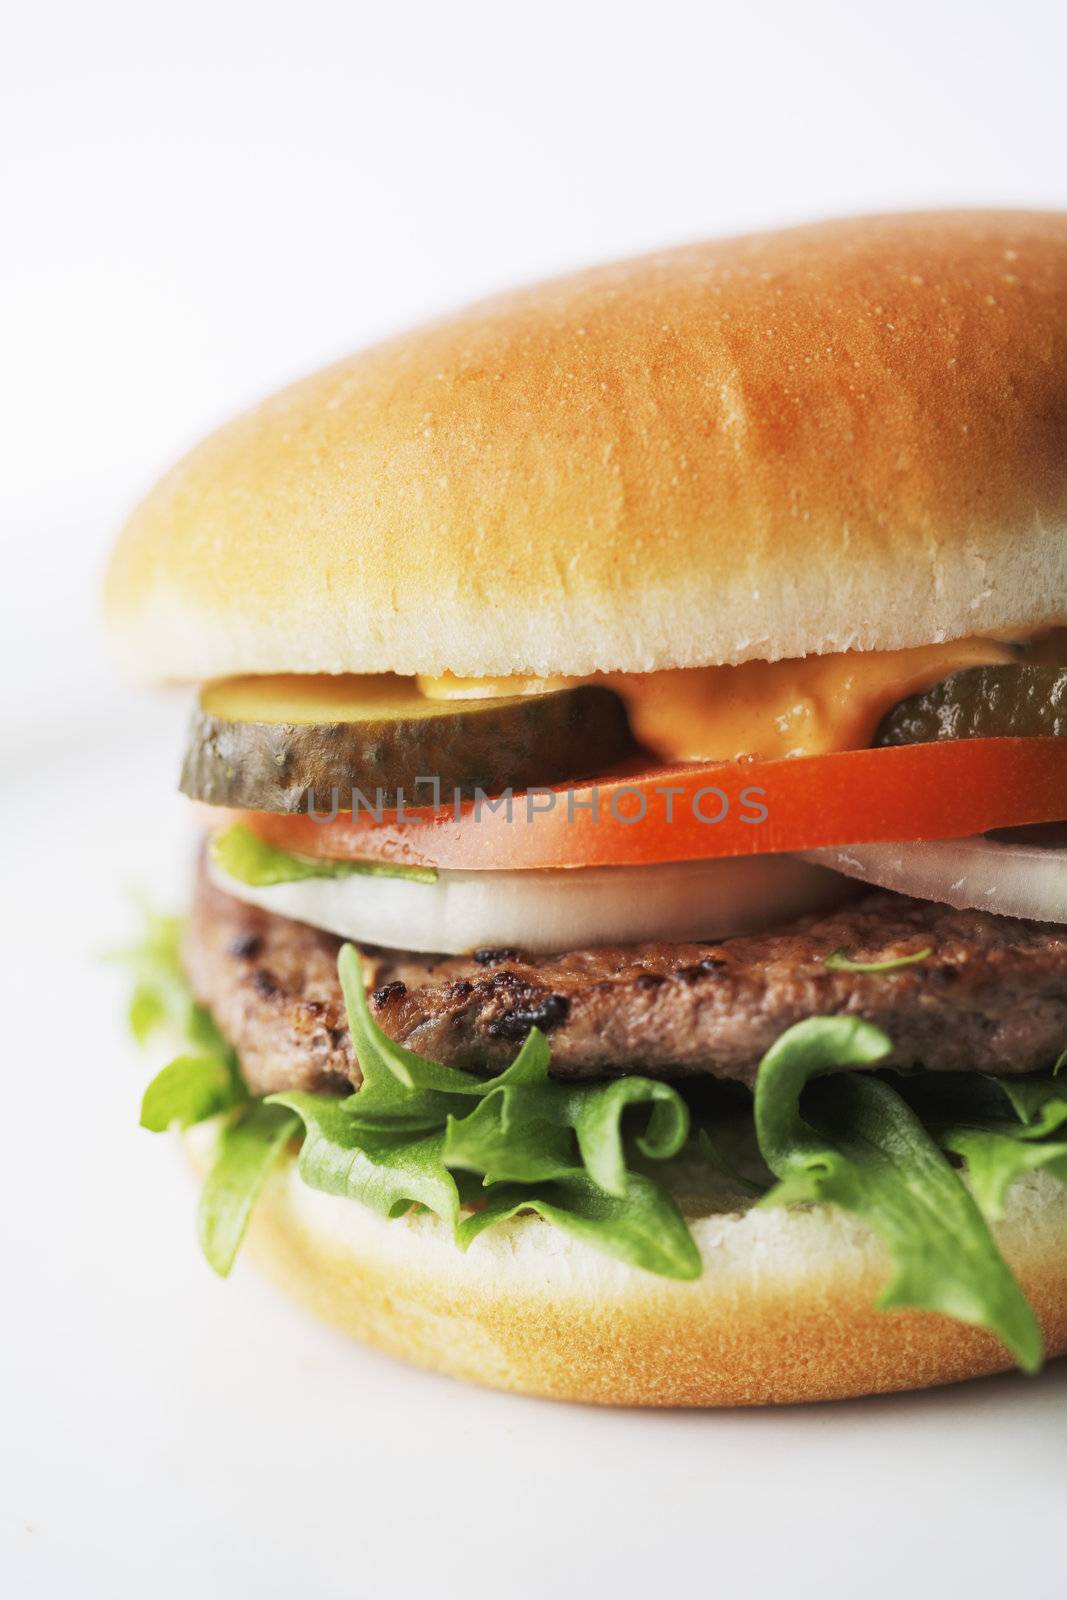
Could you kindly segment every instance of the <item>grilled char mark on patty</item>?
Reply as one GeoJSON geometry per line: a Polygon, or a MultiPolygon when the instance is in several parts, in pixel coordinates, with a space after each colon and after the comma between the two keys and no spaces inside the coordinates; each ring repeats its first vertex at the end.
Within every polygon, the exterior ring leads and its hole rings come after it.
{"type": "MultiPolygon", "coordinates": [[[[1067,1043],[1067,929],[952,908],[877,892],[834,912],[803,917],[771,933],[710,944],[610,946],[539,957],[510,951],[480,951],[469,957],[433,957],[377,949],[363,952],[372,1010],[387,1034],[431,1059],[472,1070],[498,1070],[513,1058],[530,1027],[537,1024],[552,1042],[552,1073],[565,1078],[636,1072],[675,1079],[702,1072],[751,1084],[761,1055],[786,1027],[808,1016],[830,1014],[860,1016],[882,1027],[894,1042],[893,1065],[1014,1074],[1049,1068],[1067,1043]],[[824,958],[842,946],[853,959],[887,962],[928,947],[934,952],[922,962],[893,972],[865,974],[827,970],[824,958]]],[[[184,959],[195,991],[237,1050],[246,1080],[257,1095],[281,1089],[345,1088],[359,1082],[335,966],[341,940],[299,923],[250,907],[212,886],[201,869],[184,945],[184,959]]]]}

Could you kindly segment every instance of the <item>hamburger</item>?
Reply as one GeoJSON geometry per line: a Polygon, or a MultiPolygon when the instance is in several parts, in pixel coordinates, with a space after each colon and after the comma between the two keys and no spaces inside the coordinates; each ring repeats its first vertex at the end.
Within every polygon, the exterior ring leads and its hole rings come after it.
{"type": "Polygon", "coordinates": [[[287,389],[194,448],[134,511],[110,562],[105,607],[118,654],[141,678],[198,685],[180,779],[204,833],[188,917],[154,920],[135,954],[134,1031],[178,1033],[178,1053],[145,1092],[144,1126],[183,1129],[202,1181],[198,1229],[208,1261],[225,1274],[242,1242],[285,1287],[330,1322],[409,1361],[499,1388],[582,1401],[699,1406],[816,1400],[919,1387],[1040,1363],[1067,1343],[1067,893],[1067,215],[976,211],[851,219],[675,249],[514,292],[379,345],[287,389]]]}

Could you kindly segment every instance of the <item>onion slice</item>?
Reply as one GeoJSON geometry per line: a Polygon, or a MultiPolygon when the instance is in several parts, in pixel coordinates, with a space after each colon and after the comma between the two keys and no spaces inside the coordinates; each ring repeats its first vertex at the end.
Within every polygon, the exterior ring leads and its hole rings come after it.
{"type": "Polygon", "coordinates": [[[234,898],[358,942],[420,952],[459,954],[483,947],[514,947],[533,952],[559,951],[609,943],[710,941],[756,931],[840,899],[842,884],[837,876],[788,854],[631,867],[516,871],[441,871],[435,883],[367,876],[316,879],[258,887],[245,885],[213,863],[208,868],[215,883],[234,898]]]}
{"type": "Polygon", "coordinates": [[[979,836],[950,840],[869,844],[821,849],[804,853],[805,860],[886,889],[964,909],[978,909],[997,914],[1055,923],[1067,923],[1067,849],[1026,843],[1006,843],[979,836]]]}

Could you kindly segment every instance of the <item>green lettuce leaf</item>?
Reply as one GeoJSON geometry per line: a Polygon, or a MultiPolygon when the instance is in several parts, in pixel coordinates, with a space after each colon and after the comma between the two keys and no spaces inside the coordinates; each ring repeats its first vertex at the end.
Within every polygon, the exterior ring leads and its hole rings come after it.
{"type": "Polygon", "coordinates": [[[128,1022],[135,1042],[144,1047],[160,1031],[168,1033],[192,1054],[219,1055],[231,1053],[210,1012],[195,1001],[180,960],[181,919],[157,913],[142,904],[142,935],[132,945],[108,952],[106,959],[126,965],[134,981],[128,1008],[128,1022]]]}
{"type": "Polygon", "coordinates": [[[549,1079],[550,1050],[545,1038],[536,1030],[532,1030],[515,1062],[499,1076],[480,1085],[481,1104],[468,1114],[448,1117],[445,1155],[450,1164],[484,1175],[484,1183],[547,1181],[575,1170],[574,1142],[587,1175],[607,1194],[621,1200],[629,1193],[623,1126],[624,1112],[642,1107],[649,1111],[644,1130],[630,1135],[637,1151],[651,1161],[665,1161],[680,1152],[689,1130],[688,1108],[677,1091],[664,1083],[634,1076],[606,1084],[566,1085],[549,1079]]]}
{"type": "Polygon", "coordinates": [[[759,1205],[808,1201],[835,1204],[862,1217],[887,1245],[894,1269],[879,1302],[881,1308],[912,1307],[936,1311],[991,1330],[1005,1344],[1025,1371],[1036,1371],[1042,1360],[1042,1339],[1034,1314],[996,1245],[973,1197],[910,1107],[885,1081],[869,1074],[852,1072],[811,1084],[811,1080],[846,1065],[874,1065],[890,1052],[890,1041],[878,1029],[855,1019],[832,1017],[805,1020],[786,1031],[763,1058],[757,1076],[753,1109],[762,1156],[780,1181],[759,1205]],[[803,1116],[799,1101],[806,1088],[803,1116]]]}
{"type": "Polygon", "coordinates": [[[701,1276],[701,1254],[674,1200],[657,1184],[641,1174],[627,1173],[624,1193],[618,1197],[606,1194],[586,1173],[578,1170],[529,1189],[517,1184],[493,1185],[483,1208],[461,1221],[456,1240],[464,1250],[485,1229],[522,1211],[531,1211],[602,1252],[661,1276],[688,1281],[701,1276]]]}
{"type": "Polygon", "coordinates": [[[879,961],[868,962],[855,960],[849,957],[846,948],[842,946],[836,949],[825,958],[824,965],[828,970],[851,973],[872,974],[888,974],[921,963],[933,953],[933,947],[929,946],[911,954],[879,961]]]}
{"type": "Polygon", "coordinates": [[[212,837],[209,848],[212,860],[230,876],[247,885],[261,887],[303,880],[357,876],[400,878],[423,883],[436,882],[438,874],[436,868],[364,861],[347,861],[305,856],[286,851],[269,843],[243,824],[236,823],[212,837]]]}
{"type": "Polygon", "coordinates": [[[182,1053],[165,1065],[148,1086],[142,1098],[140,1124],[150,1131],[164,1131],[172,1125],[187,1126],[226,1111],[248,1098],[235,1055],[220,1032],[209,1011],[195,1002],[180,962],[180,919],[159,915],[144,906],[142,936],[131,946],[111,953],[111,958],[129,966],[135,980],[129,1008],[129,1023],[136,1042],[145,1047],[159,1032],[165,1032],[182,1047],[182,1053]]]}
{"type": "Polygon", "coordinates": [[[185,1127],[207,1119],[229,1109],[248,1098],[231,1051],[196,1056],[182,1055],[169,1062],[148,1085],[142,1100],[140,1125],[150,1131],[162,1132],[174,1125],[185,1127]]]}
{"type": "Polygon", "coordinates": [[[213,1164],[201,1192],[198,1210],[198,1233],[203,1253],[214,1270],[224,1278],[228,1274],[243,1237],[256,1200],[270,1172],[287,1145],[300,1133],[300,1118],[281,1107],[253,1101],[222,1132],[213,1164]]]}
{"type": "Polygon", "coordinates": [[[1061,1182],[1067,1183],[1067,1141],[1029,1141],[1019,1135],[967,1127],[943,1130],[938,1137],[942,1146],[963,1160],[974,1199],[986,1218],[995,1222],[1003,1218],[1007,1194],[1012,1184],[1026,1173],[1044,1169],[1061,1182]]]}
{"type": "Polygon", "coordinates": [[[484,1187],[504,1183],[536,1184],[562,1177],[576,1169],[573,1133],[562,1121],[539,1115],[527,1096],[524,1111],[519,1112],[504,1091],[489,1094],[472,1110],[462,1117],[448,1116],[444,1141],[444,1156],[451,1167],[480,1176],[484,1187]]]}
{"type": "Polygon", "coordinates": [[[568,1130],[573,1130],[585,1168],[602,1189],[620,1199],[626,1191],[622,1120],[626,1108],[644,1106],[652,1108],[645,1131],[634,1136],[637,1149],[651,1160],[667,1160],[681,1149],[688,1131],[688,1109],[678,1091],[661,1082],[631,1076],[609,1084],[568,1086],[549,1079],[550,1049],[542,1032],[532,1028],[513,1063],[496,1077],[484,1080],[424,1059],[388,1037],[370,1015],[355,948],[344,946],[337,963],[355,1050],[364,1072],[363,1086],[345,1105],[351,1116],[364,1126],[423,1128],[445,1125],[448,1164],[484,1174],[486,1184],[499,1181],[533,1182],[575,1167],[568,1130]],[[528,1164],[537,1156],[536,1170],[528,1164]]]}
{"type": "MultiPolygon", "coordinates": [[[[472,1075],[429,1061],[391,1039],[375,1022],[369,1011],[358,954],[353,946],[346,943],[339,953],[338,970],[353,1047],[364,1076],[359,1093],[345,1103],[351,1113],[363,1123],[394,1127],[400,1124],[409,1128],[442,1126],[449,1112],[483,1093],[483,1083],[472,1075]]],[[[520,1057],[531,1047],[528,1040],[520,1057]]]]}
{"type": "Polygon", "coordinates": [[[135,1041],[140,1045],[146,1045],[150,1039],[167,1021],[166,1005],[158,990],[152,985],[141,982],[136,984],[131,994],[128,1007],[128,1024],[135,1041]]]}
{"type": "Polygon", "coordinates": [[[679,1092],[663,1082],[634,1076],[621,1078],[607,1084],[587,1086],[577,1092],[580,1097],[574,1107],[573,1124],[585,1168],[597,1184],[608,1194],[622,1199],[629,1191],[623,1135],[623,1115],[631,1107],[649,1107],[650,1113],[643,1132],[633,1135],[636,1149],[649,1160],[666,1161],[678,1154],[685,1144],[689,1130],[689,1110],[679,1092]]]}
{"type": "Polygon", "coordinates": [[[1023,1126],[1018,1132],[1018,1137],[1025,1139],[1041,1139],[1063,1127],[1067,1120],[1067,1091],[1049,1077],[1035,1078],[997,1078],[992,1081],[1010,1104],[1023,1126]]]}
{"type": "Polygon", "coordinates": [[[289,1108],[303,1121],[305,1136],[299,1158],[300,1175],[310,1187],[359,1200],[381,1215],[392,1218],[403,1214],[417,1203],[434,1212],[455,1230],[460,1204],[456,1182],[442,1161],[444,1134],[405,1130],[390,1132],[363,1126],[345,1109],[351,1103],[322,1095],[292,1092],[271,1096],[267,1104],[289,1108]]]}
{"type": "Polygon", "coordinates": [[[899,1076],[899,1090],[928,1127],[954,1125],[1001,1129],[1023,1139],[1042,1139],[1067,1124],[1067,1088],[1054,1073],[1012,1078],[962,1072],[939,1074],[921,1072],[899,1076]]]}
{"type": "Polygon", "coordinates": [[[181,965],[179,953],[181,922],[179,918],[160,914],[141,904],[142,925],[140,936],[130,945],[107,953],[107,959],[127,966],[133,980],[127,1015],[129,1027],[136,1042],[143,1047],[159,1032],[165,1029],[187,1044],[196,1045],[198,1029],[214,1030],[209,1014],[195,1004],[181,965]]]}
{"type": "Polygon", "coordinates": [[[921,1107],[923,1119],[942,1147],[963,1161],[975,1200],[987,1218],[994,1221],[1003,1217],[1008,1190],[1017,1179],[1027,1173],[1043,1169],[1067,1184],[1067,1140],[1052,1138],[1067,1126],[1067,1094],[1054,1075],[1059,1065],[1051,1074],[1013,1079],[955,1073],[945,1084],[907,1082],[902,1091],[921,1107]]]}
{"type": "Polygon", "coordinates": [[[609,1085],[566,1086],[549,1079],[549,1047],[542,1033],[532,1028],[515,1060],[498,1076],[483,1080],[430,1061],[390,1039],[370,1016],[356,950],[348,944],[340,951],[339,972],[354,1047],[365,1077],[359,1092],[341,1101],[304,1093],[272,1096],[270,1103],[287,1107],[301,1116],[307,1133],[300,1158],[301,1175],[311,1186],[362,1200],[382,1215],[397,1216],[416,1203],[434,1211],[464,1241],[526,1205],[615,1256],[677,1276],[692,1276],[696,1249],[672,1200],[649,1177],[628,1171],[623,1120],[627,1110],[646,1111],[645,1126],[632,1134],[635,1147],[648,1160],[667,1160],[681,1149],[688,1132],[688,1111],[680,1095],[667,1085],[633,1077],[609,1085]],[[481,1221],[462,1233],[459,1220],[461,1196],[455,1173],[480,1179],[481,1221]],[[654,1249],[650,1230],[663,1229],[663,1245],[654,1249]]]}

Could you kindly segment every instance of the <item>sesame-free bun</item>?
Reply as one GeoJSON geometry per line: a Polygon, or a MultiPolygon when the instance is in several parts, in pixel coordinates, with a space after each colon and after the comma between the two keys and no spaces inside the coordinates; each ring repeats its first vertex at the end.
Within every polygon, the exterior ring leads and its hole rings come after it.
{"type": "Polygon", "coordinates": [[[185,679],[260,672],[588,673],[602,669],[637,671],[922,644],[973,634],[1031,630],[1067,618],[1067,214],[957,211],[854,219],[695,245],[603,267],[511,293],[382,344],[295,385],[214,434],[177,465],[134,512],[111,561],[106,604],[119,652],[140,676],[185,679]]]}
{"type": "MultiPolygon", "coordinates": [[[[387,1221],[356,1201],[308,1189],[289,1158],[269,1180],[254,1212],[246,1248],[287,1291],[327,1322],[397,1357],[437,1371],[505,1390],[574,1401],[627,1405],[712,1406],[814,1401],[931,1386],[1009,1369],[1013,1359],[990,1335],[935,1313],[876,1311],[874,1302],[888,1275],[888,1260],[876,1237],[860,1221],[832,1208],[750,1210],[689,1219],[704,1259],[704,1276],[690,1284],[667,1280],[609,1259],[531,1214],[497,1225],[461,1253],[440,1221],[427,1213],[387,1221]]],[[[1067,1349],[1067,1188],[1039,1172],[1017,1183],[996,1236],[1037,1311],[1051,1356],[1067,1349]]]]}

